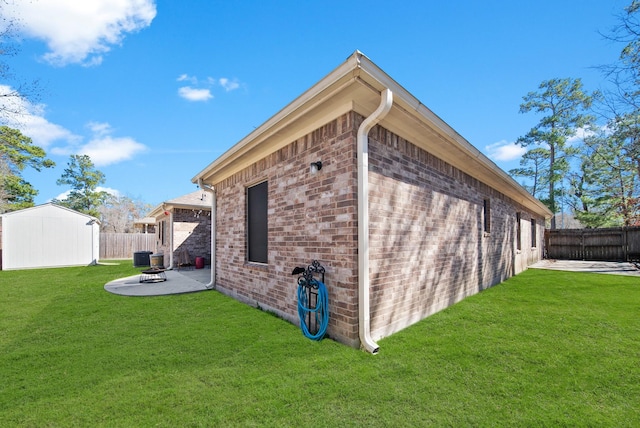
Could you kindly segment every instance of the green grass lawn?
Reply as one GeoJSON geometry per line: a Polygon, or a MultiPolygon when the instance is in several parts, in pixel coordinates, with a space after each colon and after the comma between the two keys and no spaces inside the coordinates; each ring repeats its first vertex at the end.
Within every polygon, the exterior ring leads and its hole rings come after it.
{"type": "Polygon", "coordinates": [[[385,426],[640,426],[640,279],[620,276],[531,270],[464,301],[382,341],[380,354],[373,356],[326,339],[318,343],[306,339],[295,325],[237,302],[214,291],[162,297],[126,297],[109,294],[102,288],[107,281],[137,273],[128,261],[120,265],[0,272],[0,426],[385,426]]]}

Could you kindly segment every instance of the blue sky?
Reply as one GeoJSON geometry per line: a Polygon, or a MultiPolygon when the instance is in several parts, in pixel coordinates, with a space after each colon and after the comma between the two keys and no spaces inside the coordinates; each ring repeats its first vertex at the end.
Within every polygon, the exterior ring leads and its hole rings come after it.
{"type": "MultiPolygon", "coordinates": [[[[537,123],[539,117],[517,113],[523,96],[548,78],[581,77],[587,91],[603,88],[607,82],[594,66],[615,62],[622,47],[603,38],[599,33],[608,33],[630,0],[444,1],[244,1],[94,0],[85,3],[74,0],[10,0],[4,11],[21,23],[20,53],[7,61],[13,73],[23,80],[40,80],[43,90],[39,103],[22,106],[29,112],[13,125],[32,138],[57,164],[56,168],[41,172],[26,171],[24,177],[40,191],[35,203],[42,204],[68,190],[56,184],[71,154],[89,154],[99,170],[106,174],[105,187],[154,205],[197,189],[189,180],[217,157],[335,68],[358,49],[505,171],[518,165],[519,153],[512,143],[537,123]]],[[[0,90],[6,90],[13,82],[0,82],[0,90]]]]}

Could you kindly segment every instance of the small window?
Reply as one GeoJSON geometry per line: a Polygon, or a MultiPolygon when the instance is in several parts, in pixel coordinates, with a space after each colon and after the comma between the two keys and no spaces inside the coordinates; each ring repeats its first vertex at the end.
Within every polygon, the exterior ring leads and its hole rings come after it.
{"type": "Polygon", "coordinates": [[[519,252],[522,248],[522,240],[521,219],[521,213],[517,211],[516,216],[516,246],[519,252]]]}
{"type": "Polygon", "coordinates": [[[489,199],[485,199],[483,205],[483,229],[486,234],[490,233],[490,225],[491,221],[490,216],[490,201],[489,199]]]}
{"type": "Polygon", "coordinates": [[[268,201],[267,197],[268,193],[268,186],[267,181],[248,188],[247,189],[247,260],[251,262],[263,263],[267,263],[268,245],[268,201]]]}
{"type": "Polygon", "coordinates": [[[535,219],[531,219],[531,247],[533,248],[537,247],[536,227],[536,223],[535,219]]]}
{"type": "Polygon", "coordinates": [[[165,244],[165,223],[167,223],[163,220],[159,222],[158,229],[158,239],[163,247],[165,244]]]}

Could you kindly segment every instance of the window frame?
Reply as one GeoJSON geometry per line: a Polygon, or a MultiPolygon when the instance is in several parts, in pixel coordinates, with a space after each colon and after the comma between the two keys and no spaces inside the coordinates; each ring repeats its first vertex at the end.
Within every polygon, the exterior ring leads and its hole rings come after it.
{"type": "Polygon", "coordinates": [[[485,235],[489,235],[491,231],[491,206],[490,199],[486,198],[483,201],[483,231],[485,235]]]}
{"type": "Polygon", "coordinates": [[[516,212],[516,250],[521,252],[522,248],[522,229],[521,220],[522,216],[520,212],[516,212]]]}
{"type": "Polygon", "coordinates": [[[162,219],[159,223],[158,232],[158,240],[160,241],[160,245],[163,246],[165,245],[165,229],[166,221],[162,219]]]}
{"type": "Polygon", "coordinates": [[[268,264],[268,181],[265,180],[246,187],[245,191],[246,203],[246,261],[249,263],[268,264]]]}
{"type": "Polygon", "coordinates": [[[537,223],[535,219],[536,218],[531,218],[531,247],[533,248],[537,248],[537,223]]]}

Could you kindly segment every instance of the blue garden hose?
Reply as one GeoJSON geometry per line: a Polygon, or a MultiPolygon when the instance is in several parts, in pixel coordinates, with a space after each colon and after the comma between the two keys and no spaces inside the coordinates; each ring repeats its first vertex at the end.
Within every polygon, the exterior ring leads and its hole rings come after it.
{"type": "Polygon", "coordinates": [[[314,340],[318,340],[322,339],[326,332],[328,325],[329,317],[328,294],[326,287],[323,282],[312,279],[309,285],[317,289],[318,294],[315,308],[310,308],[309,305],[307,289],[308,287],[304,282],[298,285],[297,293],[298,301],[298,313],[300,321],[300,326],[305,336],[310,339],[314,340]],[[308,313],[315,313],[316,325],[320,326],[316,334],[311,334],[306,321],[308,313]]]}

